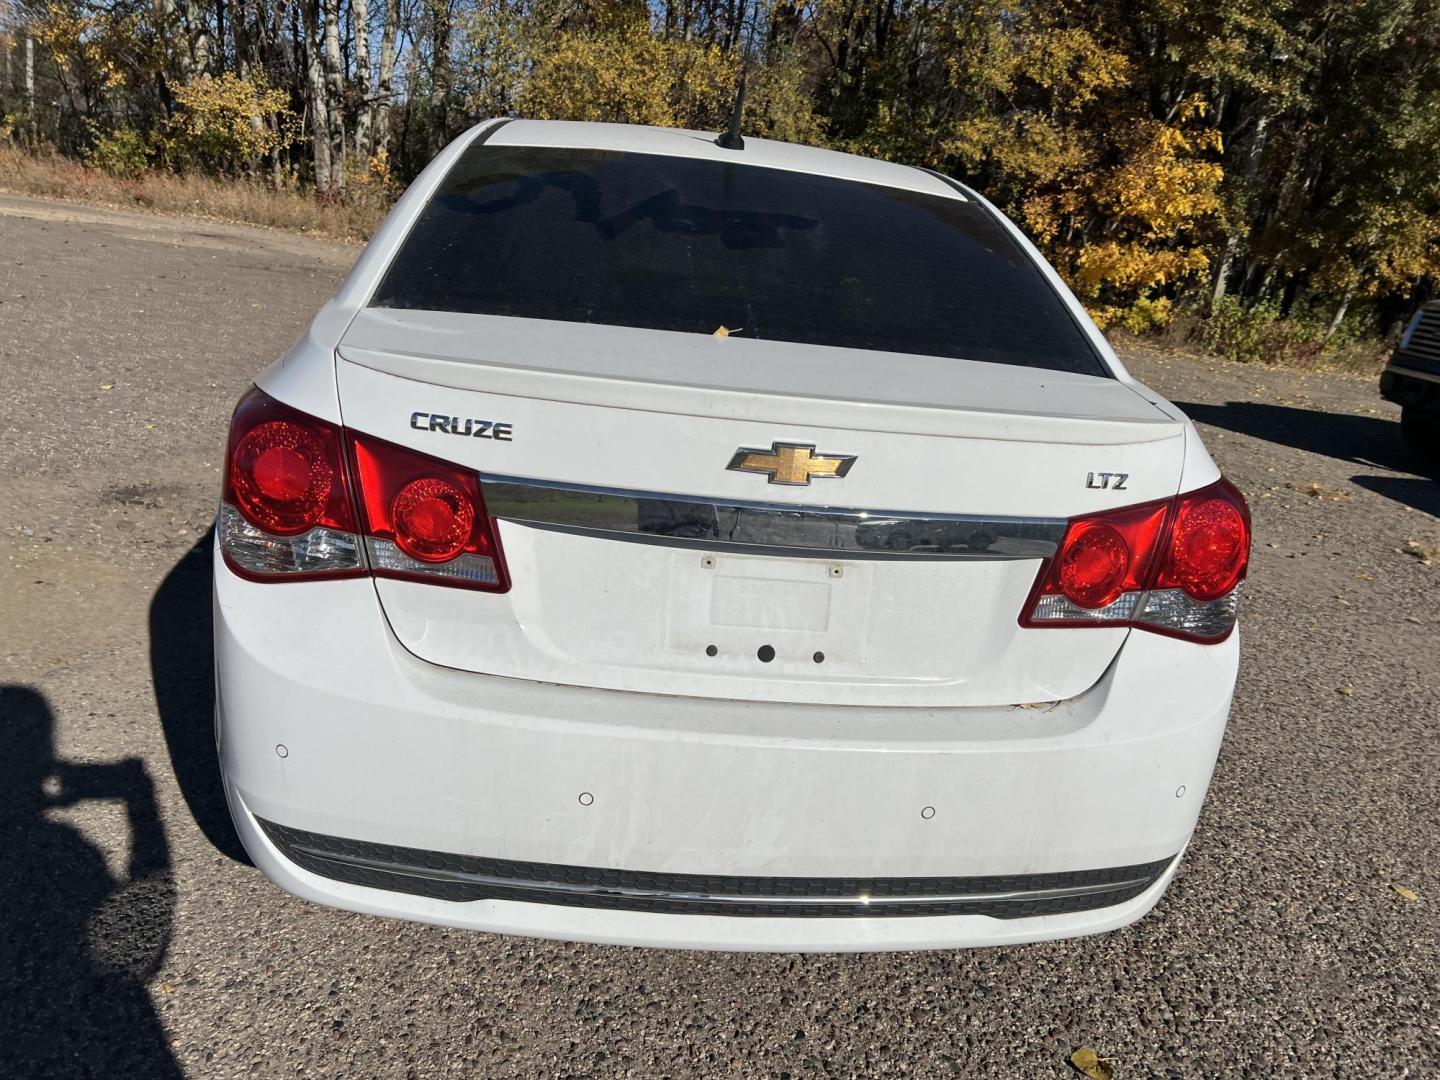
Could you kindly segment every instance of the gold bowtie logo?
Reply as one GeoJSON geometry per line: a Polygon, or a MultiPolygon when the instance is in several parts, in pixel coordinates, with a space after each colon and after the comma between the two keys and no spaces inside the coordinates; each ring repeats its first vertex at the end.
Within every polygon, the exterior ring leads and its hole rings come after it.
{"type": "Polygon", "coordinates": [[[856,459],[856,455],[815,454],[815,445],[775,442],[769,450],[746,448],[739,448],[727,466],[729,470],[768,474],[768,483],[795,486],[808,486],[812,478],[840,478],[845,476],[856,459]]]}

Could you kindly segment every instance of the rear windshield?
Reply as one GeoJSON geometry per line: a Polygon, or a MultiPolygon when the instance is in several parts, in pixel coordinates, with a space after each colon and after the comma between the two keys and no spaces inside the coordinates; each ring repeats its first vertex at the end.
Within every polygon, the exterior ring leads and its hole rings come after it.
{"type": "Polygon", "coordinates": [[[374,306],[534,318],[711,334],[723,326],[739,337],[988,361],[1103,376],[1107,372],[1049,283],[993,216],[975,202],[750,165],[610,151],[478,145],[465,152],[425,208],[375,293],[374,306]]]}

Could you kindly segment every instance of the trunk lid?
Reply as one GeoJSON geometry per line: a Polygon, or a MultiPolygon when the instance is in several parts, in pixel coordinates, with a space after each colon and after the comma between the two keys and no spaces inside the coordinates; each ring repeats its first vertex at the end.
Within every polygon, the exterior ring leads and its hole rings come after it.
{"type": "Polygon", "coordinates": [[[511,575],[508,594],[479,593],[408,581],[377,580],[379,599],[399,641],[428,662],[486,674],[609,689],[748,700],[927,706],[1019,704],[1064,699],[1093,686],[1124,642],[1125,629],[1023,629],[1016,620],[1065,517],[1174,495],[1183,462],[1184,428],[1120,381],[1025,367],[579,323],[369,308],[354,319],[338,350],[338,383],[346,426],[479,471],[511,575]],[[815,477],[807,487],[768,483],[765,473],[727,470],[740,450],[765,451],[757,465],[775,464],[776,443],[815,446],[815,454],[854,458],[843,477],[815,477]],[[1123,491],[1086,488],[1092,471],[1129,474],[1123,491]]]}

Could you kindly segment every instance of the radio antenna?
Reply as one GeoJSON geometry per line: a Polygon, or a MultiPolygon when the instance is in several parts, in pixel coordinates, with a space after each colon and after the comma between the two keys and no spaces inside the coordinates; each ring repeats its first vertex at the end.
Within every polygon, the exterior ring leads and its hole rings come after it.
{"type": "Polygon", "coordinates": [[[753,22],[746,29],[746,36],[736,94],[730,118],[728,129],[715,139],[715,144],[726,150],[742,151],[746,146],[740,132],[742,116],[745,98],[748,69],[753,41],[753,22]]]}

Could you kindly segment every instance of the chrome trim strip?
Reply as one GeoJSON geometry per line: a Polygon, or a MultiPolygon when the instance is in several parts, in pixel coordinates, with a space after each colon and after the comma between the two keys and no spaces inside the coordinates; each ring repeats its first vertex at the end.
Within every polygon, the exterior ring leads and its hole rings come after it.
{"type": "Polygon", "coordinates": [[[1107,893],[1152,884],[1156,876],[1140,876],[1118,881],[1040,889],[999,892],[873,897],[864,893],[846,896],[710,894],[515,878],[394,862],[346,853],[330,852],[296,843],[292,850],[314,859],[424,880],[442,881],[534,892],[613,897],[680,903],[783,906],[794,905],[857,906],[885,907],[913,904],[1034,902],[1107,893]]]}
{"type": "Polygon", "coordinates": [[[693,496],[591,486],[485,473],[481,481],[487,508],[492,517],[538,528],[645,543],[814,557],[992,560],[1041,559],[1054,555],[1067,523],[1063,519],[941,514],[719,500],[693,496]]]}

